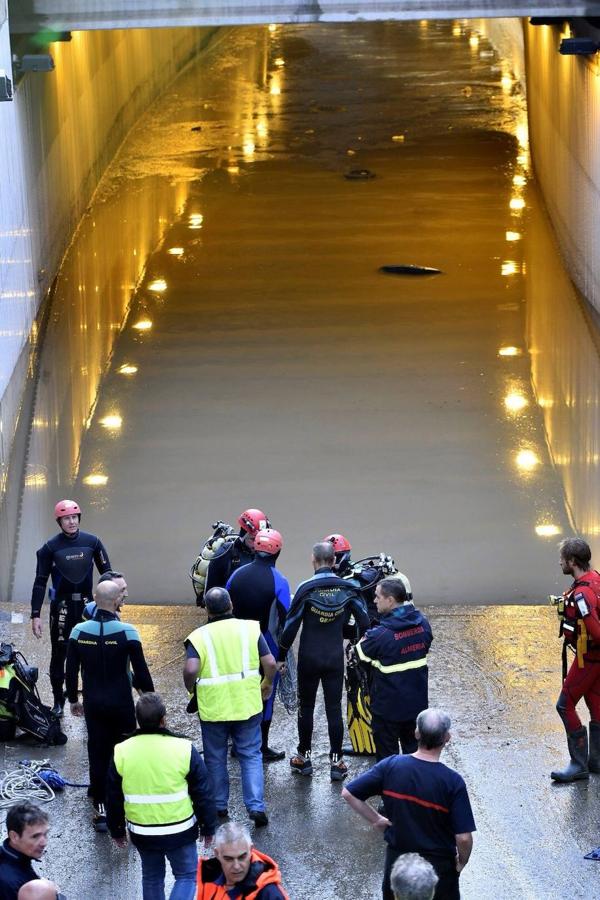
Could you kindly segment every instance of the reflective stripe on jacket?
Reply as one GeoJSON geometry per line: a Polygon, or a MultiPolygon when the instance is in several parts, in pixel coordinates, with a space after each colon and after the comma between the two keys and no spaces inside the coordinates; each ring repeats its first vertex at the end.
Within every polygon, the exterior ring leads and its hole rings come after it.
{"type": "Polygon", "coordinates": [[[191,633],[188,639],[200,657],[200,669],[196,685],[199,717],[205,721],[244,721],[262,711],[260,664],[258,648],[260,633],[259,622],[228,618],[207,624],[191,633]]]}
{"type": "Polygon", "coordinates": [[[116,745],[114,753],[115,766],[122,780],[125,814],[129,831],[135,834],[156,836],[174,834],[188,830],[196,821],[186,779],[190,769],[191,742],[187,739],[161,734],[138,734],[116,745]]]}

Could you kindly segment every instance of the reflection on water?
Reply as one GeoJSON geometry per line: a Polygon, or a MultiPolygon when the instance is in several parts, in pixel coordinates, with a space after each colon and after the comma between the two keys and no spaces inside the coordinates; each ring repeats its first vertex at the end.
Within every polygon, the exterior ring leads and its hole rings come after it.
{"type": "Polygon", "coordinates": [[[55,493],[75,494],[85,509],[84,527],[102,534],[114,565],[126,571],[133,600],[190,600],[186,571],[214,518],[234,519],[244,505],[261,505],[286,538],[282,568],[293,582],[306,576],[311,542],[331,530],[348,532],[359,556],[382,545],[409,572],[422,601],[532,601],[557,588],[554,536],[569,529],[561,487],[550,459],[531,377],[525,330],[526,305],[537,266],[530,257],[531,230],[549,233],[530,183],[525,106],[485,38],[465,24],[427,23],[239,29],[226,35],[211,60],[192,65],[130,137],[65,266],[47,343],[33,431],[15,588],[19,600],[29,591],[34,548],[47,536],[55,493]],[[445,273],[433,279],[381,278],[381,263],[433,264],[445,273]],[[341,177],[350,168],[369,168],[377,177],[355,184],[341,177]]]}
{"type": "Polygon", "coordinates": [[[600,556],[600,381],[599,332],[588,306],[577,294],[576,289],[561,266],[557,248],[539,203],[532,205],[526,245],[527,277],[527,332],[531,357],[532,377],[537,399],[543,413],[548,442],[554,462],[561,476],[573,529],[587,539],[595,553],[597,563],[600,556]]]}

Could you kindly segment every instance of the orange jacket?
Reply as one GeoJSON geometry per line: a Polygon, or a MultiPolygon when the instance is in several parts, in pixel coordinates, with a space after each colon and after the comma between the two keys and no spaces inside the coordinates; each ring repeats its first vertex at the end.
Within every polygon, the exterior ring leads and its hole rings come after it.
{"type": "MultiPolygon", "coordinates": [[[[251,852],[251,862],[248,874],[240,885],[239,900],[260,900],[263,889],[269,885],[275,885],[279,890],[282,900],[290,900],[281,883],[281,874],[277,863],[267,855],[260,852],[253,848],[251,852]]],[[[198,865],[197,900],[230,900],[229,895],[224,886],[215,884],[214,880],[223,872],[217,858],[212,858],[207,860],[200,859],[198,865]]]]}

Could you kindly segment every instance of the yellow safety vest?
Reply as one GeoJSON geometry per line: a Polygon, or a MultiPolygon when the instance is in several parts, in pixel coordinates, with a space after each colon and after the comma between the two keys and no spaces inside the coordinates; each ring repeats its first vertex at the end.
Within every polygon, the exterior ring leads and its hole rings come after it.
{"type": "Polygon", "coordinates": [[[186,779],[190,769],[192,743],[186,739],[160,733],[136,734],[115,747],[114,756],[115,766],[122,779],[125,814],[129,831],[135,834],[149,836],[171,835],[185,831],[192,827],[196,821],[186,779]]]}
{"type": "Polygon", "coordinates": [[[196,685],[199,718],[205,721],[245,721],[262,710],[260,663],[258,649],[260,626],[258,622],[237,619],[233,617],[209,623],[191,633],[188,639],[200,656],[200,669],[196,685]]]}

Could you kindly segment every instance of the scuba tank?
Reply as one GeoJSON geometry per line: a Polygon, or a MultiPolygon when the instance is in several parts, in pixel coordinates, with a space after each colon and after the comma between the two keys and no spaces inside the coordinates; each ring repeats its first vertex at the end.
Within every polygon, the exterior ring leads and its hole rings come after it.
{"type": "Polygon", "coordinates": [[[236,539],[238,533],[230,524],[220,521],[212,524],[213,533],[205,542],[201,551],[190,568],[189,574],[195,593],[197,606],[204,608],[204,592],[207,574],[210,561],[217,553],[225,543],[229,543],[236,539]]]}

